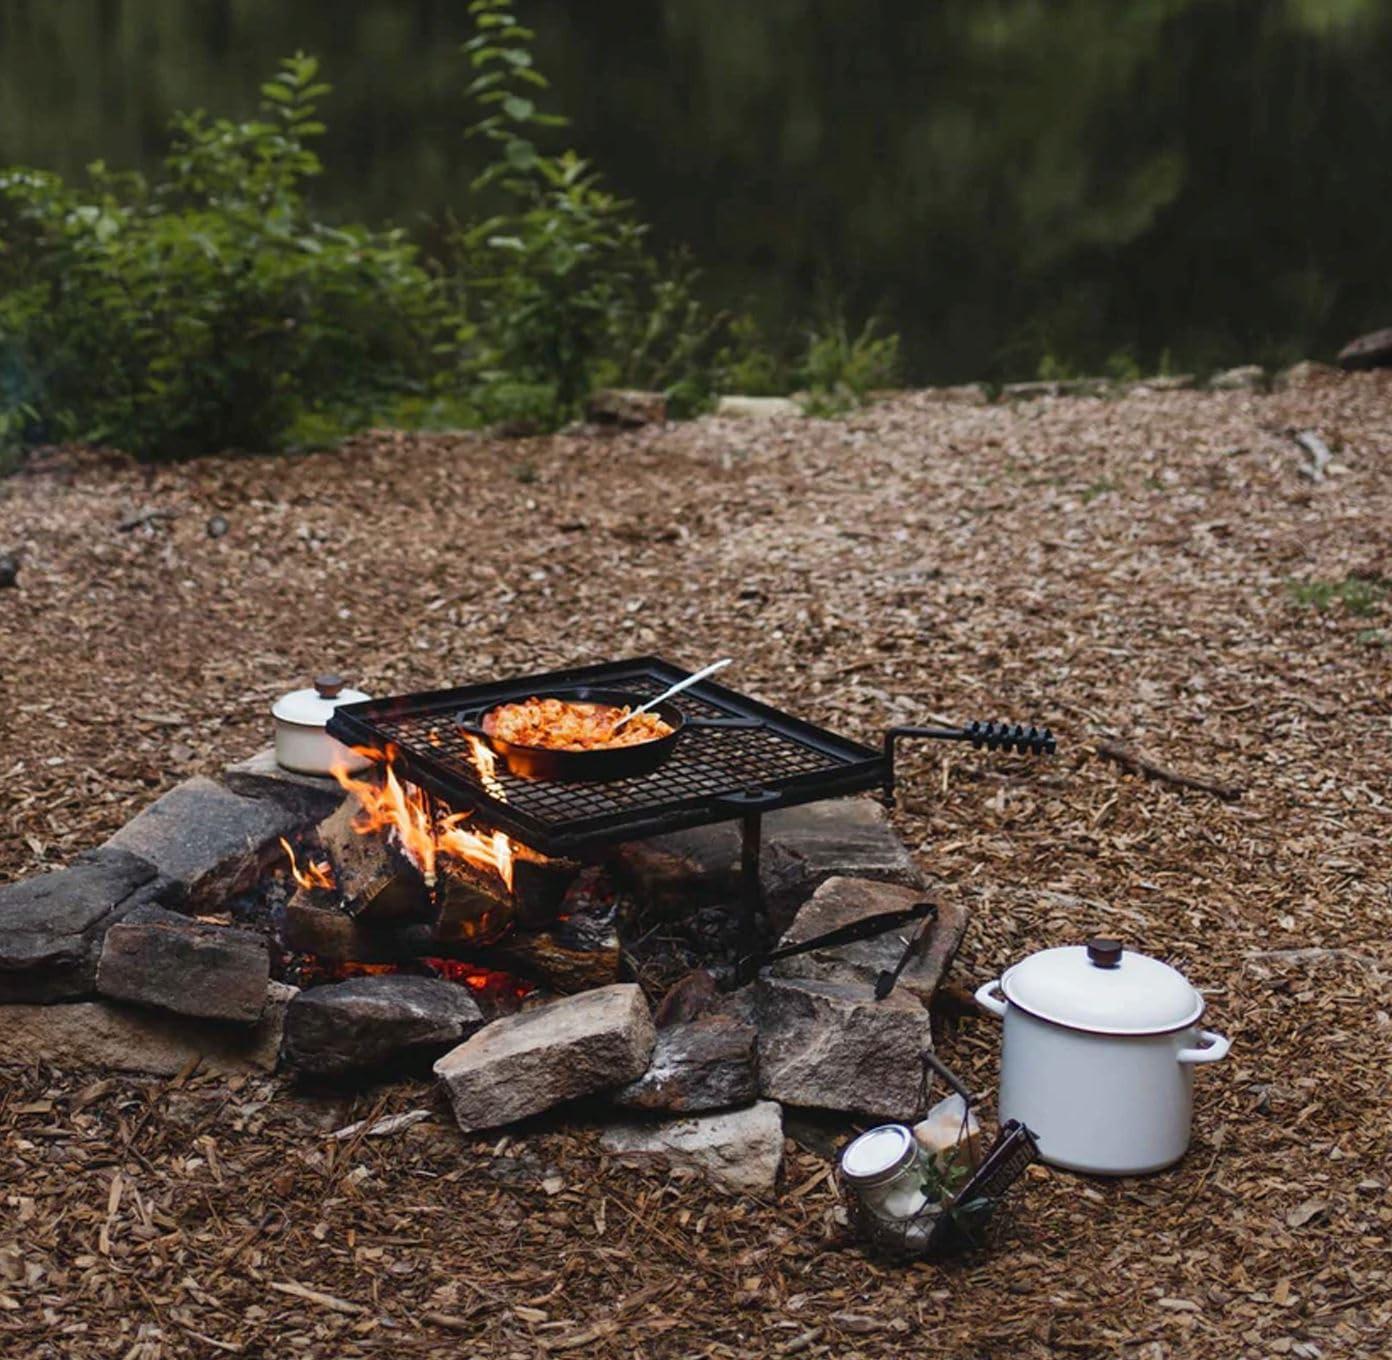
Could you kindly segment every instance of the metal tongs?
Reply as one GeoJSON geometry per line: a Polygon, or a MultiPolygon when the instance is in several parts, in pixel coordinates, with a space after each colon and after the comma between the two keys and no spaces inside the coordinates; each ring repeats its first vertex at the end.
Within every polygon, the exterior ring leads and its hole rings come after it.
{"type": "Polygon", "coordinates": [[[734,964],[731,985],[736,987],[754,980],[762,968],[784,958],[865,940],[916,922],[923,923],[906,944],[904,950],[894,970],[882,970],[875,984],[876,1000],[888,995],[909,960],[914,954],[925,931],[937,917],[936,903],[923,901],[895,911],[880,913],[854,921],[808,940],[762,953],[742,957],[734,964]]]}

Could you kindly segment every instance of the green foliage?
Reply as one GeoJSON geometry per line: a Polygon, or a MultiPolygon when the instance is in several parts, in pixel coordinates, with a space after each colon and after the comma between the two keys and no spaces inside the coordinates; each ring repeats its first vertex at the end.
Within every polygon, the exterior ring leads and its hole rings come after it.
{"type": "Polygon", "coordinates": [[[838,311],[810,334],[806,353],[797,370],[797,376],[809,395],[804,403],[810,415],[832,415],[862,404],[871,390],[891,386],[897,381],[899,370],[899,338],[896,334],[879,335],[877,321],[872,318],[853,336],[844,318],[838,311]]]}
{"type": "Polygon", "coordinates": [[[196,112],[174,116],[170,150],[157,177],[118,173],[94,163],[80,186],[42,171],[13,169],[0,175],[0,452],[40,440],[105,441],[153,458],[232,448],[321,445],[369,419],[421,428],[498,423],[517,429],[548,429],[574,416],[593,387],[618,384],[662,390],[674,415],[698,412],[720,390],[775,394],[800,380],[829,411],[845,409],[894,377],[899,343],[868,326],[854,336],[839,315],[812,334],[804,360],[794,368],[769,348],[750,318],[710,310],[699,298],[700,275],[684,255],[660,261],[648,247],[648,229],[577,152],[542,145],[566,120],[538,107],[547,80],[534,68],[531,31],[516,20],[508,0],[473,0],[474,35],[464,46],[480,118],[469,131],[493,152],[473,191],[497,210],[452,227],[443,259],[426,260],[401,231],[329,225],[314,213],[307,188],[321,173],[317,104],[328,92],[313,58],[298,55],[261,87],[261,117],[243,123],[196,112]]]}
{"type": "Polygon", "coordinates": [[[619,383],[665,391],[674,414],[688,414],[702,406],[711,392],[712,361],[730,319],[710,313],[696,297],[697,271],[682,257],[663,265],[647,250],[648,227],[636,218],[632,204],[609,193],[590,163],[571,150],[550,153],[538,145],[537,134],[566,125],[565,118],[539,110],[535,96],[548,85],[533,63],[529,46],[535,34],[517,22],[508,0],[475,0],[471,7],[477,32],[464,48],[476,76],[467,90],[486,114],[470,131],[495,143],[497,155],[475,182],[475,188],[501,190],[509,203],[507,210],[462,230],[455,240],[468,286],[469,329],[477,344],[471,368],[481,383],[480,404],[491,413],[520,382],[535,394],[551,393],[550,410],[531,413],[554,424],[574,414],[586,393],[597,386],[619,383]]]}
{"type": "Polygon", "coordinates": [[[419,386],[429,377],[444,319],[440,284],[419,265],[416,250],[399,232],[328,226],[313,217],[304,186],[321,168],[311,143],[323,130],[314,106],[329,87],[318,82],[316,61],[297,55],[263,86],[262,118],[240,123],[193,114],[175,117],[171,150],[157,182],[92,165],[87,186],[77,189],[46,173],[14,169],[0,177],[0,353],[11,394],[30,408],[42,437],[105,441],[158,458],[225,448],[264,448],[280,443],[305,411],[365,412],[397,392],[419,386]]]}
{"type": "Polygon", "coordinates": [[[1360,617],[1372,616],[1388,592],[1389,582],[1383,578],[1350,575],[1341,580],[1287,581],[1287,590],[1293,601],[1300,606],[1324,612],[1338,602],[1350,614],[1360,617]]]}

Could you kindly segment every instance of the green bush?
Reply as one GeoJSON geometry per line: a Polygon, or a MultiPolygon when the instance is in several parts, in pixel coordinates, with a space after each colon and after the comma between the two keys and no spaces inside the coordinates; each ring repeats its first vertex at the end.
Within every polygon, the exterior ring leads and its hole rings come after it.
{"type": "Polygon", "coordinates": [[[836,312],[817,330],[810,335],[805,356],[798,369],[798,377],[809,394],[805,404],[810,414],[822,415],[833,414],[862,404],[871,391],[893,385],[899,377],[899,338],[896,334],[877,335],[878,323],[872,318],[853,336],[842,314],[836,312]]]}
{"type": "Polygon", "coordinates": [[[314,219],[304,195],[304,183],[321,170],[311,142],[324,129],[315,119],[315,100],[325,93],[313,58],[296,56],[263,89],[263,119],[239,123],[192,114],[175,118],[172,147],[157,183],[91,166],[89,183],[80,190],[42,172],[15,170],[0,176],[0,366],[7,375],[10,400],[30,406],[29,436],[108,442],[151,457],[276,445],[306,411],[368,411],[394,393],[421,386],[433,370],[445,320],[441,288],[400,232],[329,226],[314,219]]]}
{"type": "Polygon", "coordinates": [[[322,168],[312,146],[324,130],[314,106],[327,91],[312,57],[294,56],[262,90],[262,117],[245,123],[187,113],[173,119],[170,151],[155,181],[94,165],[81,188],[39,170],[0,172],[0,457],[29,443],[70,439],[110,443],[149,457],[330,442],[346,428],[371,421],[427,428],[499,422],[515,428],[551,428],[574,416],[595,386],[624,385],[662,390],[674,415],[694,414],[717,392],[778,393],[804,382],[825,411],[844,409],[894,378],[898,340],[867,327],[854,337],[839,317],[812,335],[804,361],[796,368],[771,351],[750,318],[711,310],[699,299],[699,273],[683,255],[660,261],[648,247],[648,229],[578,153],[539,145],[566,120],[536,106],[547,81],[533,68],[531,31],[516,21],[508,0],[473,0],[474,37],[463,46],[474,75],[467,92],[483,111],[472,133],[490,141],[497,154],[473,187],[502,206],[494,215],[451,228],[443,257],[427,261],[401,231],[330,225],[316,218],[306,188],[322,168]]]}

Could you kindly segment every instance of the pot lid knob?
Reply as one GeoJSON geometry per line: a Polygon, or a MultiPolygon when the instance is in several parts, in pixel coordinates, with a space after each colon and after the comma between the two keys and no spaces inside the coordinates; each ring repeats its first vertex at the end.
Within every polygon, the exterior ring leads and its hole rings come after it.
{"type": "Polygon", "coordinates": [[[1086,946],[1088,959],[1096,967],[1110,969],[1119,967],[1123,950],[1120,942],[1112,939],[1094,938],[1086,946]]]}
{"type": "Polygon", "coordinates": [[[321,698],[330,699],[337,697],[346,684],[343,678],[334,673],[314,677],[313,686],[321,698]]]}

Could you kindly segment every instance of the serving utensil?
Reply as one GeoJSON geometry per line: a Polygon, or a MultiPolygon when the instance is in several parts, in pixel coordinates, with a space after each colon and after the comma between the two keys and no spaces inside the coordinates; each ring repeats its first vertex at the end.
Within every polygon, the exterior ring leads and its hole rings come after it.
{"type": "Polygon", "coordinates": [[[675,695],[700,681],[732,664],[733,658],[725,658],[709,665],[678,682],[656,697],[633,709],[615,723],[610,732],[611,737],[631,719],[670,699],[675,695]]]}

